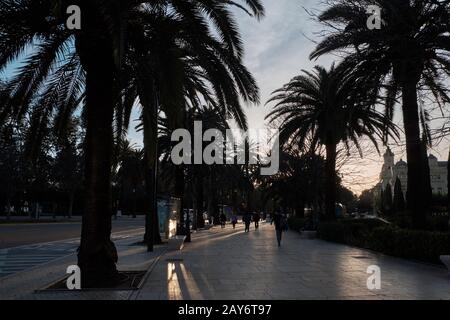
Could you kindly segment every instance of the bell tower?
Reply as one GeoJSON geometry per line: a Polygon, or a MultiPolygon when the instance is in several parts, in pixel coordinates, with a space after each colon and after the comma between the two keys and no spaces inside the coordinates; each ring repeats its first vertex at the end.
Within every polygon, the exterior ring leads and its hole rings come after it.
{"type": "Polygon", "coordinates": [[[388,147],[383,157],[384,157],[384,166],[386,166],[386,169],[392,169],[394,165],[394,155],[390,148],[388,147]]]}
{"type": "Polygon", "coordinates": [[[389,182],[390,183],[393,178],[394,172],[393,173],[394,167],[394,155],[390,148],[388,147],[384,155],[383,154],[384,162],[380,176],[380,178],[382,185],[383,190],[389,182]]]}

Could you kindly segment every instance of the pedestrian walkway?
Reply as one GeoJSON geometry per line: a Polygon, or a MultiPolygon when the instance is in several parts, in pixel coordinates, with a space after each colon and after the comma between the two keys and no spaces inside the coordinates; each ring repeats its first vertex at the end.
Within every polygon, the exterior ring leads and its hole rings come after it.
{"type": "MultiPolygon", "coordinates": [[[[60,258],[76,252],[79,245],[79,239],[71,239],[67,240],[20,246],[10,248],[0,249],[0,278],[38,266],[52,261],[52,260],[60,258]]],[[[111,238],[114,241],[126,239],[133,237],[137,234],[139,236],[144,233],[144,227],[131,230],[127,230],[114,233],[111,238]]]]}
{"type": "Polygon", "coordinates": [[[450,299],[450,281],[446,269],[436,266],[428,265],[382,255],[348,246],[317,240],[301,240],[297,232],[286,232],[280,249],[276,244],[274,227],[268,224],[262,224],[258,230],[251,229],[250,233],[245,233],[242,224],[234,231],[230,226],[225,229],[215,228],[192,236],[192,243],[187,244],[181,253],[166,253],[157,263],[144,286],[136,297],[138,299],[228,299],[235,300],[258,299],[397,299],[450,299]],[[381,290],[371,290],[367,289],[368,266],[377,265],[381,270],[381,290]]]}
{"type": "MultiPolygon", "coordinates": [[[[91,291],[34,292],[63,277],[68,266],[76,263],[76,253],[70,254],[55,260],[0,278],[0,299],[140,299],[164,300],[197,299],[204,300],[227,299],[233,300],[322,299],[450,299],[450,279],[445,268],[413,262],[343,245],[317,240],[300,239],[299,234],[291,231],[283,235],[282,247],[278,248],[273,226],[263,223],[257,231],[253,228],[246,234],[241,224],[234,231],[230,225],[223,229],[217,227],[192,234],[192,242],[185,244],[183,251],[167,251],[167,245],[156,246],[153,253],[146,252],[146,247],[134,245],[142,236],[143,230],[113,234],[119,254],[118,269],[125,271],[150,270],[143,285],[138,291],[113,290],[91,291]],[[379,266],[381,273],[381,290],[368,290],[368,266],[379,266]]],[[[62,242],[34,246],[35,251],[48,249],[47,245],[54,247],[54,252],[66,250],[62,242]]]]}
{"type": "MultiPolygon", "coordinates": [[[[35,292],[41,290],[65,276],[67,267],[77,263],[76,250],[79,243],[78,239],[59,241],[33,245],[29,245],[1,250],[7,251],[6,256],[13,261],[26,260],[32,254],[31,249],[36,251],[34,263],[23,263],[23,270],[10,270],[14,272],[0,278],[0,300],[10,299],[57,300],[61,299],[76,300],[112,299],[117,300],[129,299],[133,292],[124,290],[84,291],[61,291],[35,292]],[[38,259],[38,252],[42,253],[41,260],[38,259]]],[[[154,253],[148,253],[145,246],[135,244],[143,238],[144,228],[120,231],[113,234],[112,238],[115,242],[119,255],[118,269],[122,271],[134,271],[147,270],[165,250],[165,245],[155,246],[154,253]]]]}

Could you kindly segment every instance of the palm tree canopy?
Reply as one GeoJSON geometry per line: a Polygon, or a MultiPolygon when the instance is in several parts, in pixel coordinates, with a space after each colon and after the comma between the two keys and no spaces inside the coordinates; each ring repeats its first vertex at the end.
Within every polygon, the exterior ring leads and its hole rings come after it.
{"type": "MultiPolygon", "coordinates": [[[[311,55],[312,59],[331,52],[340,51],[346,51],[345,61],[364,71],[375,86],[388,88],[387,101],[387,109],[392,109],[397,93],[405,81],[415,80],[420,83],[420,87],[427,89],[433,94],[437,103],[442,107],[442,103],[450,103],[448,92],[443,82],[444,78],[450,74],[450,3],[446,1],[422,0],[364,0],[360,1],[344,0],[332,0],[329,8],[318,17],[320,21],[331,27],[330,33],[317,46],[311,55]],[[367,8],[371,5],[377,5],[381,10],[382,28],[371,30],[366,26],[369,16],[367,8]]],[[[387,110],[392,115],[393,110],[387,110]]]]}
{"type": "Polygon", "coordinates": [[[368,136],[377,147],[377,137],[384,141],[386,134],[394,136],[397,134],[396,129],[390,121],[374,108],[374,104],[380,99],[362,83],[362,79],[358,78],[353,74],[347,74],[341,69],[333,65],[329,71],[322,67],[316,66],[313,72],[304,71],[281,88],[275,91],[272,97],[268,102],[276,102],[274,109],[267,117],[271,122],[281,118],[280,133],[280,143],[284,145],[292,141],[297,142],[301,149],[311,143],[310,147],[314,149],[317,143],[322,144],[337,144],[341,142],[347,143],[352,142],[359,147],[359,139],[363,136],[368,136]]]}
{"type": "MultiPolygon", "coordinates": [[[[259,0],[233,1],[204,0],[194,2],[185,0],[130,1],[91,1],[104,21],[106,33],[110,32],[118,67],[124,74],[124,69],[132,70],[135,79],[139,76],[138,69],[150,72],[147,76],[157,80],[162,102],[168,113],[171,109],[168,96],[174,100],[172,88],[184,80],[184,92],[196,91],[207,97],[211,96],[210,86],[224,110],[241,124],[246,127],[246,119],[238,99],[258,103],[259,93],[255,80],[242,64],[243,48],[235,19],[230,11],[230,6],[237,6],[258,19],[264,15],[264,9],[259,0]],[[155,70],[156,63],[161,63],[167,73],[161,68],[155,70]],[[160,30],[165,31],[162,37],[160,30]],[[138,54],[141,59],[136,61],[138,54]]],[[[52,119],[56,120],[58,129],[64,127],[70,117],[84,102],[84,71],[80,62],[80,55],[85,48],[77,43],[84,33],[65,29],[65,13],[66,1],[5,0],[0,5],[0,44],[3,49],[0,55],[0,70],[4,70],[13,62],[24,57],[25,53],[31,51],[15,76],[9,79],[2,90],[2,103],[0,109],[0,120],[9,117],[20,119],[29,112],[38,109],[37,122],[45,123],[52,119]]],[[[137,96],[135,84],[130,84],[122,73],[118,81],[118,104],[123,108],[116,117],[117,126],[126,125],[129,119],[128,115],[137,96]]],[[[80,5],[86,4],[81,0],[80,5]]]]}

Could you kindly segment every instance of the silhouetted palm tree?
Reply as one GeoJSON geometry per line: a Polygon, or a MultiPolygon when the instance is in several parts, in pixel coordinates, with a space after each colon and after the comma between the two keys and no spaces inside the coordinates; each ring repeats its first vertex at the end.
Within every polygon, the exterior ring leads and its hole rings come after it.
{"type": "Polygon", "coordinates": [[[136,148],[127,141],[122,144],[120,156],[119,157],[119,167],[117,173],[117,179],[122,189],[122,196],[131,200],[131,211],[134,218],[136,215],[136,198],[138,193],[143,190],[144,181],[143,151],[136,148]]]}
{"type": "Polygon", "coordinates": [[[280,144],[296,143],[301,150],[310,143],[310,149],[314,150],[317,144],[324,145],[326,150],[326,182],[325,197],[326,217],[331,220],[335,215],[335,209],[337,181],[336,169],[337,145],[342,142],[349,148],[349,144],[354,143],[359,149],[359,139],[364,136],[368,137],[374,144],[378,151],[377,137],[384,140],[386,133],[396,132],[393,124],[373,108],[377,98],[370,89],[365,86],[361,79],[342,69],[337,68],[333,65],[329,71],[316,65],[314,72],[303,71],[303,74],[294,78],[282,88],[274,92],[273,96],[268,102],[276,102],[274,109],[267,117],[270,121],[281,120],[280,131],[280,144]]]}
{"type": "Polygon", "coordinates": [[[405,209],[405,203],[402,188],[400,179],[397,176],[394,187],[394,191],[393,206],[395,211],[393,212],[396,214],[402,214],[405,209]]]}
{"type": "Polygon", "coordinates": [[[450,3],[446,1],[424,0],[365,0],[361,1],[343,0],[331,1],[331,6],[319,16],[319,20],[332,27],[331,32],[317,47],[312,54],[312,58],[340,50],[347,51],[345,60],[366,74],[373,86],[380,88],[387,87],[387,112],[392,118],[397,92],[402,92],[402,106],[408,163],[408,174],[407,199],[408,207],[413,213],[415,227],[423,226],[427,209],[423,196],[431,193],[428,176],[425,142],[421,140],[420,125],[420,112],[418,102],[418,88],[427,88],[435,98],[437,103],[442,107],[443,103],[450,103],[450,98],[442,81],[450,72],[450,61],[448,57],[450,50],[450,3]],[[368,17],[367,10],[370,5],[377,5],[381,10],[382,25],[381,29],[370,30],[367,25],[368,17]]]}
{"type": "MultiPolygon", "coordinates": [[[[85,147],[86,165],[86,205],[83,217],[82,232],[78,263],[82,271],[82,287],[111,285],[119,279],[115,263],[117,259],[116,248],[110,239],[111,229],[111,172],[113,145],[113,125],[114,111],[120,97],[121,75],[125,55],[131,36],[129,30],[133,30],[133,37],[143,39],[149,30],[141,27],[149,18],[150,6],[169,6],[171,12],[183,18],[186,27],[185,32],[191,35],[192,45],[204,46],[202,60],[209,59],[213,52],[220,55],[222,60],[233,59],[241,61],[243,49],[236,24],[229,10],[229,6],[235,5],[258,17],[263,14],[263,8],[259,0],[248,0],[244,3],[212,0],[193,2],[189,0],[127,1],[112,0],[108,1],[86,0],[71,1],[59,0],[44,1],[26,0],[5,0],[0,3],[0,45],[2,49],[0,60],[1,69],[22,55],[27,47],[34,47],[34,51],[16,77],[7,83],[4,96],[8,96],[0,111],[0,121],[12,115],[21,118],[28,108],[41,108],[40,120],[43,124],[58,108],[63,116],[69,114],[83,101],[85,106],[83,114],[86,125],[85,147]],[[65,26],[67,5],[78,4],[82,12],[82,30],[68,30],[65,26]],[[211,33],[211,25],[220,37],[213,43],[201,44],[202,37],[211,33]],[[81,93],[80,82],[84,82],[85,94],[81,93]],[[67,85],[70,89],[60,90],[67,85]]],[[[239,89],[244,97],[251,94],[237,79],[227,90],[239,89]]],[[[230,70],[234,78],[239,70],[230,70]]],[[[239,102],[235,101],[226,101],[229,106],[239,102]]],[[[243,77],[251,75],[245,70],[243,77]]],[[[219,93],[224,88],[215,88],[219,93]]]]}
{"type": "MultiPolygon", "coordinates": [[[[155,122],[160,112],[167,118],[166,124],[170,130],[185,126],[186,109],[199,107],[205,101],[221,113],[233,117],[242,127],[247,125],[246,118],[239,101],[240,97],[249,102],[258,102],[258,89],[253,78],[244,67],[239,59],[229,52],[222,50],[222,43],[217,41],[212,34],[204,33],[200,36],[186,32],[190,22],[182,16],[170,14],[165,6],[160,6],[150,10],[151,16],[138,27],[151,31],[145,33],[145,38],[134,37],[127,61],[134,61],[126,69],[129,75],[126,81],[129,85],[123,90],[124,98],[128,105],[138,97],[141,105],[141,121],[143,132],[147,167],[149,203],[153,203],[151,211],[156,211],[154,196],[154,170],[156,162],[155,155],[159,152],[155,150],[157,136],[155,122]]],[[[181,179],[183,168],[178,167],[177,196],[181,197],[184,184],[181,179]]],[[[123,127],[128,127],[130,108],[124,111],[123,127]]],[[[148,243],[149,235],[146,231],[145,238],[148,243]]],[[[150,223],[146,223],[148,232],[150,223]]],[[[138,35],[143,32],[132,32],[138,35]]],[[[154,235],[158,236],[155,230],[154,235]]]]}

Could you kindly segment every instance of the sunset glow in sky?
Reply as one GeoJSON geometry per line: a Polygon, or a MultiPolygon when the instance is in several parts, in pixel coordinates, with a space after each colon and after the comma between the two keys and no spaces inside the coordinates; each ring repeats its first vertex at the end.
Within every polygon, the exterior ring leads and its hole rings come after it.
{"type": "MultiPolygon", "coordinates": [[[[265,117],[270,111],[273,104],[265,105],[273,91],[281,87],[304,69],[309,71],[316,65],[322,65],[328,67],[339,58],[330,54],[313,61],[309,60],[309,55],[315,47],[315,43],[321,39],[319,33],[325,29],[310,16],[307,12],[320,12],[322,7],[317,0],[265,0],[266,15],[260,22],[237,9],[235,11],[245,48],[245,64],[255,77],[261,90],[261,104],[257,106],[253,105],[246,106],[246,111],[250,127],[256,129],[266,127],[265,117]]],[[[386,148],[380,145],[380,156],[372,145],[367,143],[362,160],[356,151],[340,170],[345,185],[357,194],[364,190],[372,187],[378,183],[380,170],[383,163],[382,156],[386,148]]],[[[450,140],[444,139],[433,146],[430,151],[440,160],[447,160],[450,140]]],[[[390,146],[395,155],[396,161],[402,159],[406,161],[406,152],[403,140],[396,143],[390,141],[390,146]]],[[[141,147],[142,137],[130,128],[130,139],[141,147]]],[[[402,130],[402,121],[400,106],[396,106],[395,121],[402,130]]],[[[432,127],[439,128],[440,122],[432,122],[432,127]]]]}

